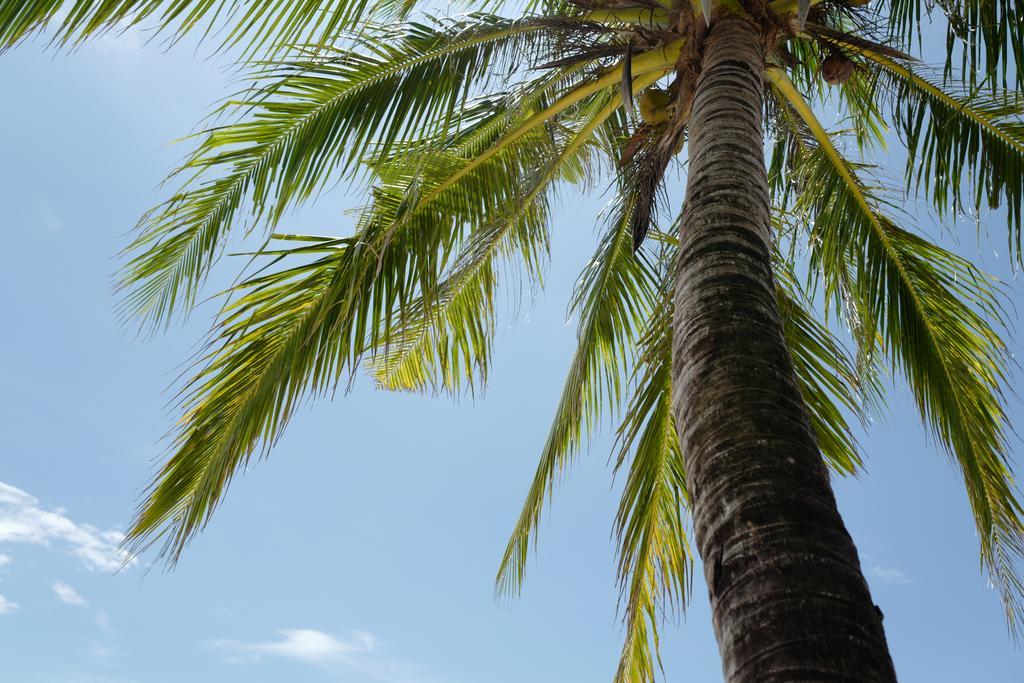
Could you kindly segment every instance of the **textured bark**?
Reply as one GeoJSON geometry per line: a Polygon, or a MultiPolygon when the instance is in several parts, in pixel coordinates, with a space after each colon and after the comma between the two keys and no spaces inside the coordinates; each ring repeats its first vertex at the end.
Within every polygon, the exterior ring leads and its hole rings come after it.
{"type": "Polygon", "coordinates": [[[771,269],[769,199],[763,150],[762,114],[764,49],[755,25],[728,14],[715,21],[707,40],[690,121],[689,175],[676,280],[674,335],[674,407],[687,469],[697,545],[703,561],[725,677],[729,683],[783,681],[894,681],[895,677],[878,609],[872,602],[853,542],[844,526],[806,413],[783,335],[771,269]]]}

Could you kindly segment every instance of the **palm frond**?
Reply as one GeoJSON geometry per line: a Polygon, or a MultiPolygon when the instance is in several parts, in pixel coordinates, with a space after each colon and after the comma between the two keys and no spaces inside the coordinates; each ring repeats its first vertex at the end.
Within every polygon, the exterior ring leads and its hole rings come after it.
{"type": "Polygon", "coordinates": [[[167,201],[143,217],[121,273],[122,314],[153,325],[168,321],[174,311],[189,311],[205,277],[220,252],[229,230],[241,223],[247,228],[264,224],[272,229],[286,210],[299,204],[336,179],[350,176],[356,164],[371,155],[389,155],[396,140],[407,135],[431,136],[465,123],[462,113],[471,87],[484,85],[493,69],[542,42],[536,25],[473,14],[468,18],[431,25],[410,23],[365,32],[352,49],[336,50],[270,66],[256,73],[257,93],[227,103],[222,114],[242,114],[240,121],[208,130],[198,148],[171,177],[187,177],[183,187],[167,201]]]}
{"type": "Polygon", "coordinates": [[[903,64],[871,51],[864,51],[863,56],[879,66],[891,83],[893,119],[909,153],[907,160],[907,182],[916,184],[931,201],[941,218],[945,213],[961,213],[970,205],[976,213],[986,205],[990,210],[1005,206],[1009,220],[1008,240],[1011,252],[1021,259],[1021,205],[1024,198],[1024,96],[1017,93],[994,89],[970,90],[955,84],[941,84],[937,77],[928,78],[921,68],[903,64]],[[964,200],[965,190],[974,196],[964,200]]]}
{"type": "MultiPolygon", "coordinates": [[[[491,155],[498,153],[504,146],[513,142],[520,136],[527,134],[567,109],[620,82],[625,67],[621,64],[605,71],[599,78],[582,83],[561,97],[545,109],[532,115],[510,131],[501,141],[492,148],[484,151],[471,162],[454,174],[430,193],[425,194],[422,202],[426,203],[431,201],[439,194],[460,180],[462,176],[473,171],[478,165],[487,162],[491,155]]],[[[655,73],[664,74],[672,69],[681,52],[683,41],[679,39],[664,46],[652,49],[640,54],[633,59],[631,65],[634,78],[655,73]]]]}
{"type": "Polygon", "coordinates": [[[202,367],[183,391],[183,416],[171,446],[173,452],[156,477],[129,530],[128,542],[138,547],[163,539],[163,550],[173,563],[190,538],[206,523],[237,470],[245,466],[260,441],[269,448],[296,407],[311,376],[322,391],[341,370],[349,353],[346,329],[338,330],[345,291],[339,286],[345,280],[343,264],[356,248],[351,240],[319,240],[311,246],[328,253],[306,264],[252,279],[239,286],[240,297],[227,312],[216,338],[217,345],[199,360],[202,367]]]}
{"type": "Polygon", "coordinates": [[[803,178],[797,206],[812,216],[814,266],[821,269],[829,291],[836,296],[848,295],[860,302],[870,334],[857,341],[868,346],[880,342],[891,364],[906,378],[924,420],[961,469],[980,538],[982,559],[1001,595],[1011,630],[1024,614],[1024,587],[1019,566],[1024,550],[1024,516],[1008,457],[1003,392],[1007,351],[993,324],[1002,326],[1002,312],[994,283],[967,261],[903,229],[883,212],[884,204],[860,178],[858,169],[840,154],[806,102],[780,71],[768,72],[777,93],[801,116],[813,140],[798,156],[795,172],[803,178]]]}
{"type": "Polygon", "coordinates": [[[571,309],[580,315],[577,350],[572,361],[551,428],[541,454],[539,466],[503,557],[497,577],[497,590],[504,595],[519,591],[523,580],[531,539],[536,537],[541,511],[554,483],[580,447],[584,436],[588,434],[606,407],[617,405],[621,395],[628,351],[641,331],[657,292],[657,278],[649,266],[633,255],[631,226],[632,198],[620,196],[609,227],[592,261],[588,264],[577,285],[571,309]]]}
{"type": "Polygon", "coordinates": [[[775,259],[776,291],[786,340],[811,424],[823,457],[831,469],[839,474],[855,474],[863,465],[859,447],[845,416],[851,414],[866,422],[868,408],[881,402],[881,388],[875,375],[860,372],[855,361],[828,327],[813,314],[813,303],[802,289],[789,261],[777,254],[775,259]]]}
{"type": "Polygon", "coordinates": [[[684,465],[672,410],[671,277],[672,249],[659,260],[662,267],[658,300],[639,343],[637,363],[632,375],[632,391],[618,433],[618,454],[615,471],[626,470],[627,474],[615,523],[618,546],[618,573],[625,628],[625,638],[614,683],[653,683],[655,676],[655,665],[660,663],[658,628],[665,615],[685,605],[690,588],[693,558],[685,523],[687,496],[684,465]]]}
{"type": "Polygon", "coordinates": [[[237,47],[247,55],[259,51],[278,52],[299,44],[315,47],[324,47],[339,40],[346,32],[371,18],[395,20],[408,13],[414,3],[404,0],[306,0],[299,2],[247,2],[243,0],[5,0],[0,6],[0,51],[9,48],[34,33],[53,28],[53,42],[63,46],[75,46],[92,37],[145,25],[151,19],[154,35],[162,34],[176,40],[191,32],[198,32],[204,37],[215,37],[221,48],[237,47]]]}
{"type": "Polygon", "coordinates": [[[171,444],[171,455],[159,472],[128,533],[129,542],[139,547],[163,538],[163,552],[172,564],[195,533],[205,525],[234,475],[258,452],[266,453],[279,437],[302,398],[332,392],[344,376],[354,370],[363,354],[384,336],[392,310],[413,299],[418,291],[435,289],[438,267],[455,248],[463,227],[459,218],[440,220],[434,214],[407,221],[399,230],[380,220],[396,210],[393,194],[380,192],[368,219],[354,238],[315,240],[311,245],[280,250],[274,261],[316,259],[250,278],[231,290],[236,299],[227,305],[206,353],[197,360],[198,371],[181,392],[183,416],[171,444]]]}
{"type": "MultiPolygon", "coordinates": [[[[248,462],[254,452],[266,451],[279,436],[301,398],[332,392],[344,375],[354,370],[365,354],[392,339],[392,325],[416,314],[415,301],[431,310],[444,295],[440,280],[450,259],[495,216],[524,201],[522,184],[509,180],[528,177],[535,161],[558,155],[551,132],[540,126],[508,143],[450,186],[447,179],[475,159],[480,147],[488,149],[505,134],[505,126],[488,126],[485,122],[457,134],[445,151],[416,150],[414,164],[378,164],[374,172],[379,181],[371,190],[372,199],[359,216],[355,237],[294,248],[258,252],[289,263],[329,250],[314,261],[251,277],[230,292],[237,298],[228,305],[207,354],[199,360],[200,370],[183,391],[183,413],[170,458],[158,475],[129,535],[139,545],[166,535],[164,551],[172,562],[211,514],[234,473],[248,462]],[[418,201],[419,192],[432,193],[431,202],[418,201]]],[[[513,120],[530,119],[530,110],[517,113],[513,120]]]]}
{"type": "MultiPolygon", "coordinates": [[[[556,181],[568,177],[581,181],[586,175],[588,149],[597,128],[620,107],[620,99],[612,88],[594,99],[566,131],[566,141],[556,155],[549,159],[535,158],[535,171],[518,183],[528,190],[522,200],[493,217],[485,228],[471,237],[465,250],[456,260],[431,309],[423,300],[413,306],[414,313],[407,315],[371,362],[377,382],[384,388],[420,390],[428,386],[457,393],[465,379],[471,379],[475,368],[482,384],[485,379],[493,312],[492,304],[496,261],[504,252],[519,252],[529,271],[535,271],[538,258],[537,234],[543,232],[547,217],[548,196],[556,181]]],[[[656,73],[638,78],[638,87],[645,87],[661,76],[656,73]]]]}
{"type": "Polygon", "coordinates": [[[923,3],[918,0],[892,0],[888,5],[889,35],[899,43],[908,43],[915,39],[920,41],[922,28],[930,19],[931,12],[936,9],[946,15],[947,50],[946,72],[950,74],[959,56],[960,68],[972,89],[987,83],[1006,86],[1012,81],[1019,87],[1019,75],[1024,72],[1024,24],[1021,20],[1021,9],[1016,0],[944,0],[935,4],[923,3]]]}
{"type": "MultiPolygon", "coordinates": [[[[396,324],[393,338],[387,340],[382,351],[371,362],[378,380],[386,388],[421,389],[429,385],[456,391],[465,377],[485,372],[492,307],[493,263],[506,236],[523,216],[545,205],[545,193],[554,181],[577,163],[574,157],[583,145],[602,131],[604,122],[619,110],[619,98],[613,85],[624,70],[620,65],[595,82],[583,84],[541,110],[513,124],[489,146],[478,143],[471,160],[431,188],[429,183],[417,183],[416,207],[429,207],[441,193],[448,193],[480,165],[490,163],[495,156],[507,153],[510,146],[548,120],[573,112],[580,102],[586,103],[582,115],[569,133],[571,139],[551,164],[544,166],[541,155],[531,155],[542,171],[512,182],[530,189],[519,204],[507,207],[491,218],[489,226],[475,238],[453,268],[432,308],[421,300],[413,306],[415,312],[396,324]]],[[[669,66],[676,49],[665,52],[659,50],[646,53],[638,62],[636,87],[642,89],[656,81],[669,66]]],[[[522,253],[528,263],[535,260],[531,247],[522,253]]],[[[587,175],[581,167],[577,175],[587,175]]]]}

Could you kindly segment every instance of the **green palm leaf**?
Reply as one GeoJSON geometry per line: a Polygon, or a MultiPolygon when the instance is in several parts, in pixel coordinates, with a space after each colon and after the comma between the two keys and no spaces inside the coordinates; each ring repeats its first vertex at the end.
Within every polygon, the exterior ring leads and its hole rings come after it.
{"type": "Polygon", "coordinates": [[[769,73],[776,90],[802,117],[814,141],[797,157],[795,172],[803,181],[798,207],[813,216],[811,243],[816,251],[815,264],[821,270],[831,296],[847,295],[862,303],[859,310],[871,316],[863,327],[871,333],[858,340],[863,345],[875,345],[880,338],[890,362],[906,376],[922,416],[961,468],[980,537],[982,558],[1002,596],[1011,628],[1024,614],[1024,586],[1018,565],[1024,552],[1024,516],[1009,463],[1005,433],[1006,417],[1003,406],[1006,348],[992,324],[1003,324],[995,286],[969,262],[903,229],[882,212],[883,204],[860,179],[856,168],[843,158],[792,84],[779,72],[769,73]]]}
{"type": "Polygon", "coordinates": [[[860,55],[881,76],[882,86],[890,92],[890,116],[908,151],[906,174],[908,185],[916,184],[931,201],[941,218],[948,213],[960,214],[970,207],[977,213],[984,207],[991,209],[1006,206],[1010,225],[1009,242],[1011,250],[1021,260],[1021,200],[1024,196],[1024,97],[1018,93],[995,88],[968,88],[967,84],[943,83],[941,77],[912,62],[898,60],[869,47],[845,42],[826,33],[826,40],[860,55]]]}
{"type": "MultiPolygon", "coordinates": [[[[378,163],[373,169],[380,182],[372,188],[373,200],[358,219],[355,237],[318,242],[294,249],[260,251],[280,262],[329,251],[315,260],[250,278],[230,292],[238,298],[228,304],[209,352],[199,360],[199,370],[183,392],[183,417],[172,445],[173,454],[159,474],[129,534],[138,544],[166,535],[165,551],[172,561],[209,516],[233,475],[256,452],[273,444],[304,394],[320,395],[330,390],[370,352],[385,346],[409,314],[415,316],[417,300],[425,310],[434,310],[445,294],[440,279],[450,258],[478,236],[491,216],[502,215],[525,201],[523,185],[508,178],[530,178],[536,160],[557,157],[558,151],[550,132],[541,126],[509,139],[507,125],[489,125],[495,114],[471,117],[474,123],[450,139],[447,150],[418,149],[401,157],[414,163],[378,163]],[[478,150],[490,152],[482,161],[478,150]]],[[[519,132],[517,121],[531,121],[534,115],[529,109],[512,114],[501,110],[497,118],[519,132]]],[[[536,239],[536,221],[525,223],[536,239]]],[[[574,111],[564,106],[558,113],[574,111]]]]}
{"type": "Polygon", "coordinates": [[[615,679],[615,683],[649,683],[655,679],[655,665],[660,663],[658,630],[665,613],[684,607],[690,589],[693,559],[685,523],[687,500],[684,465],[672,410],[671,281],[669,275],[674,258],[664,255],[657,303],[639,343],[637,364],[632,374],[632,391],[618,432],[619,450],[615,470],[627,472],[615,524],[618,546],[618,577],[624,610],[625,638],[615,679]]]}
{"type": "Polygon", "coordinates": [[[517,592],[522,584],[531,538],[535,538],[541,511],[553,484],[598,419],[603,407],[617,405],[622,392],[622,378],[626,371],[626,358],[644,324],[658,292],[656,274],[644,262],[633,255],[631,220],[634,199],[620,196],[610,225],[593,259],[586,267],[577,285],[571,309],[580,316],[577,350],[572,361],[551,428],[541,454],[540,463],[499,568],[497,583],[499,593],[510,594],[517,592]]]}
{"type": "MultiPolygon", "coordinates": [[[[489,355],[497,258],[510,251],[519,252],[529,272],[536,272],[548,213],[548,192],[559,178],[583,179],[588,151],[586,147],[596,130],[620,105],[619,98],[608,91],[594,100],[575,124],[579,130],[567,130],[567,140],[556,155],[549,160],[536,159],[536,169],[522,186],[529,189],[522,200],[500,215],[470,240],[443,283],[432,307],[421,299],[411,307],[413,312],[401,311],[402,322],[373,361],[374,374],[380,386],[390,389],[422,389],[429,385],[454,392],[458,391],[464,378],[472,378],[474,367],[484,382],[489,355]]],[[[645,83],[657,78],[657,74],[640,80],[645,83]]]]}
{"type": "Polygon", "coordinates": [[[892,79],[895,86],[894,105],[896,125],[908,148],[907,180],[921,186],[941,216],[946,212],[959,213],[972,206],[976,214],[984,207],[991,209],[1006,207],[1009,224],[1008,241],[1012,252],[1021,260],[1021,203],[1024,191],[1024,96],[1004,91],[957,91],[949,85],[939,87],[937,80],[929,80],[916,71],[879,55],[870,55],[892,79]],[[962,197],[965,190],[973,194],[973,199],[962,197]]]}
{"type": "Polygon", "coordinates": [[[785,335],[810,421],[823,457],[832,470],[840,474],[853,474],[860,470],[862,461],[858,445],[845,416],[851,414],[866,422],[869,407],[881,403],[881,389],[874,375],[862,373],[833,332],[812,313],[813,303],[802,289],[796,275],[784,260],[776,259],[777,294],[785,335]]]}
{"type": "MultiPolygon", "coordinates": [[[[1015,83],[1024,69],[1024,25],[1021,21],[1020,7],[1015,0],[951,0],[926,6],[929,10],[933,7],[944,13],[947,20],[947,59],[946,70],[949,75],[959,56],[960,67],[972,89],[988,81],[990,86],[1001,82],[1005,85],[1011,77],[1015,83]]],[[[887,18],[891,36],[905,41],[914,36],[920,39],[922,27],[928,22],[927,14],[922,11],[924,3],[913,0],[893,0],[888,6],[887,18]]]]}
{"type": "Polygon", "coordinates": [[[537,26],[477,15],[465,20],[444,22],[436,26],[409,23],[360,35],[355,49],[337,50],[270,67],[257,73],[258,93],[226,104],[221,114],[246,113],[239,122],[210,129],[195,152],[174,175],[188,177],[182,189],[140,221],[139,233],[127,251],[132,255],[121,272],[122,313],[155,325],[168,320],[173,311],[188,311],[231,229],[242,223],[275,225],[283,213],[338,178],[348,176],[368,154],[388,155],[396,140],[405,135],[440,135],[447,127],[458,126],[471,84],[485,85],[490,70],[525,50],[538,33],[537,26]]]}
{"type": "Polygon", "coordinates": [[[414,3],[403,0],[305,0],[297,2],[247,2],[240,0],[5,0],[0,6],[0,50],[7,49],[28,36],[53,25],[55,42],[61,45],[76,45],[91,37],[137,25],[153,18],[156,31],[176,39],[192,31],[198,31],[204,35],[223,29],[222,48],[239,47],[249,53],[264,49],[279,51],[294,44],[328,45],[343,35],[345,31],[372,16],[388,16],[395,18],[409,11],[414,3]]]}

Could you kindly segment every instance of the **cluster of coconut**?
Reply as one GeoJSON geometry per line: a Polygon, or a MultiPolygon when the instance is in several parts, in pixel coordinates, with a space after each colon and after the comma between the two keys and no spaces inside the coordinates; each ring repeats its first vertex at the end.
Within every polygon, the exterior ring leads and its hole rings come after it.
{"type": "MultiPolygon", "coordinates": [[[[644,90],[638,99],[639,110],[642,120],[651,127],[667,122],[671,116],[672,97],[668,91],[653,86],[644,90]]],[[[841,51],[835,48],[831,48],[827,57],[822,60],[819,67],[820,76],[831,86],[836,86],[845,83],[852,75],[856,69],[856,64],[841,51]]],[[[871,0],[846,0],[847,4],[854,6],[865,5],[871,0]]]]}

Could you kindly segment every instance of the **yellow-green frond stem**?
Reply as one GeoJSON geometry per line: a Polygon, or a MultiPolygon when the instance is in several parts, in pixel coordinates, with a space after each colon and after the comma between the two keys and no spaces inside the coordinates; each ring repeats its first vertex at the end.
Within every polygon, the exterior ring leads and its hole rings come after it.
{"type": "Polygon", "coordinates": [[[651,8],[621,8],[589,11],[581,15],[583,19],[600,23],[632,24],[650,28],[668,29],[674,24],[668,9],[653,7],[651,8]]]}
{"type": "MultiPolygon", "coordinates": [[[[623,66],[619,65],[613,68],[596,80],[579,86],[563,96],[544,110],[531,116],[503,137],[500,142],[481,154],[445,181],[435,188],[420,201],[420,205],[427,204],[467,174],[499,152],[506,146],[576,104],[602,90],[616,85],[621,81],[623,66]]],[[[680,55],[683,41],[680,39],[661,47],[636,55],[632,61],[632,71],[635,77],[654,72],[662,75],[672,69],[680,55]]]]}

